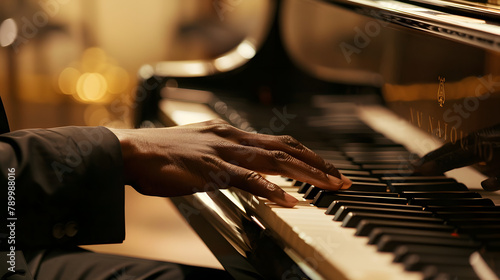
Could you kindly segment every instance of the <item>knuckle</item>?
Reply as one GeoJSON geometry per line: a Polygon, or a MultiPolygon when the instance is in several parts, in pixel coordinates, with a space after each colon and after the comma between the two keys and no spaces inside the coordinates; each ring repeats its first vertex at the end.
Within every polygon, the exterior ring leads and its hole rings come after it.
{"type": "Polygon", "coordinates": [[[232,126],[226,123],[227,124],[215,124],[210,127],[210,131],[215,134],[223,137],[231,135],[233,133],[234,129],[232,126]]]}
{"type": "Polygon", "coordinates": [[[246,173],[244,177],[245,181],[250,182],[256,182],[261,180],[262,178],[262,176],[256,172],[254,171],[250,171],[246,173]]]}
{"type": "Polygon", "coordinates": [[[289,135],[282,135],[284,136],[280,136],[282,142],[289,146],[296,148],[302,148],[302,144],[297,140],[293,137],[289,135]]]}
{"type": "Polygon", "coordinates": [[[272,151],[272,157],[277,161],[289,161],[291,158],[291,156],[285,152],[281,151],[272,151]]]}

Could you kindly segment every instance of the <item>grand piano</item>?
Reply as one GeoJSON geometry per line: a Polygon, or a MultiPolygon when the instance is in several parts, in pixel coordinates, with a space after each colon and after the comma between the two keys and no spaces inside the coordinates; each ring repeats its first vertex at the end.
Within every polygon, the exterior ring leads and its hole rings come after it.
{"type": "Polygon", "coordinates": [[[232,50],[214,59],[191,61],[167,61],[143,66],[139,72],[141,79],[136,96],[137,108],[135,122],[136,127],[169,126],[217,118],[221,118],[246,131],[292,135],[332,163],[355,183],[348,191],[325,191],[305,183],[277,176],[267,177],[301,201],[294,209],[278,207],[267,201],[234,188],[171,198],[181,213],[212,251],[228,272],[240,279],[500,279],[500,206],[499,192],[494,191],[500,171],[498,153],[500,113],[500,6],[490,1],[436,0],[407,0],[397,1],[375,0],[284,0],[268,2],[264,10],[268,23],[265,29],[248,35],[232,50]]]}

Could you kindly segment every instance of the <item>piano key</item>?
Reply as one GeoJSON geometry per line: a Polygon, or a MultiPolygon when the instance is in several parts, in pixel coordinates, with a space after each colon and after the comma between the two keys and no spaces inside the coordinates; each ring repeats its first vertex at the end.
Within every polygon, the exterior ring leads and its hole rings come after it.
{"type": "Polygon", "coordinates": [[[392,235],[411,236],[426,237],[445,238],[469,240],[472,239],[472,236],[465,234],[459,234],[447,232],[434,231],[418,230],[412,229],[390,228],[385,228],[376,228],[372,230],[369,236],[368,244],[377,244],[381,237],[385,235],[392,235]]]}
{"type": "Polygon", "coordinates": [[[342,174],[346,176],[350,176],[365,177],[373,177],[371,173],[369,171],[361,170],[349,170],[345,169],[337,168],[340,172],[342,174]]]}
{"type": "Polygon", "coordinates": [[[433,245],[446,246],[456,248],[472,248],[479,249],[481,245],[481,242],[470,239],[464,239],[442,238],[422,236],[414,236],[392,235],[383,235],[379,240],[377,244],[377,250],[384,252],[391,252],[395,250],[398,246],[403,245],[411,244],[416,245],[433,245]]]}
{"type": "MultiPolygon", "coordinates": [[[[407,229],[426,230],[437,231],[454,232],[456,227],[449,225],[441,224],[425,222],[409,221],[404,221],[384,220],[370,219],[366,219],[361,221],[358,225],[356,229],[356,236],[368,236],[374,228],[381,227],[393,227],[407,229]]],[[[464,230],[463,233],[469,233],[464,230]]]]}
{"type": "Polygon", "coordinates": [[[389,177],[381,177],[381,181],[384,181],[390,183],[394,183],[415,182],[448,182],[457,183],[457,181],[453,178],[448,177],[444,176],[395,176],[391,177],[387,176],[389,177]]]}
{"type": "Polygon", "coordinates": [[[295,180],[292,185],[292,186],[296,186],[299,187],[305,183],[297,180],[295,180]]]}
{"type": "Polygon", "coordinates": [[[470,235],[487,234],[492,234],[500,232],[500,225],[498,224],[493,224],[489,225],[461,225],[457,230],[457,232],[461,233],[472,234],[470,235]]]}
{"type": "Polygon", "coordinates": [[[414,170],[410,169],[396,169],[386,170],[383,169],[379,170],[371,170],[371,174],[374,176],[386,177],[403,176],[410,176],[414,174],[414,170]]]}
{"type": "Polygon", "coordinates": [[[441,218],[428,217],[424,217],[404,216],[384,214],[362,213],[355,213],[351,212],[347,214],[342,223],[342,227],[357,227],[359,223],[363,220],[381,220],[401,222],[429,223],[430,224],[443,224],[444,222],[441,218]]]}
{"type": "Polygon", "coordinates": [[[394,262],[402,262],[406,256],[413,254],[427,254],[438,255],[443,257],[450,256],[469,256],[477,249],[473,248],[451,247],[445,246],[435,245],[423,245],[407,244],[405,245],[400,245],[393,251],[394,255],[394,262]]]}
{"type": "Polygon", "coordinates": [[[399,193],[383,192],[378,191],[374,192],[370,191],[365,191],[353,190],[350,188],[348,189],[342,190],[342,189],[334,191],[328,191],[330,192],[334,192],[340,194],[352,195],[361,196],[366,196],[385,197],[399,197],[399,193]]]}
{"type": "Polygon", "coordinates": [[[401,198],[402,197],[409,198],[445,198],[449,199],[454,198],[481,198],[480,194],[476,192],[464,191],[404,191],[400,193],[401,198]]]}
{"type": "Polygon", "coordinates": [[[361,153],[376,154],[376,155],[385,154],[401,155],[404,158],[409,158],[410,153],[404,147],[400,145],[392,146],[380,146],[378,147],[374,145],[354,145],[350,146],[346,146],[340,149],[348,156],[352,155],[356,155],[361,153]]]}
{"type": "Polygon", "coordinates": [[[350,163],[333,163],[328,160],[325,161],[332,163],[337,169],[342,170],[362,170],[361,166],[356,164],[350,163]]]}
{"type": "Polygon", "coordinates": [[[408,203],[412,205],[420,205],[425,206],[429,205],[446,206],[466,205],[487,206],[494,206],[494,203],[490,199],[482,198],[460,198],[452,199],[430,198],[411,198],[408,203]]]}
{"type": "Polygon", "coordinates": [[[373,202],[395,204],[407,204],[407,199],[403,198],[395,197],[371,196],[362,196],[345,194],[339,193],[335,191],[330,191],[322,190],[314,197],[313,204],[318,207],[326,208],[335,200],[363,201],[368,202],[373,202]]]}
{"type": "Polygon", "coordinates": [[[353,183],[349,189],[349,190],[362,191],[381,192],[386,192],[388,191],[388,187],[385,183],[369,182],[353,182],[353,183]]]}
{"type": "Polygon", "coordinates": [[[424,267],[422,271],[424,275],[424,280],[470,280],[474,279],[477,280],[478,278],[471,266],[461,266],[445,265],[437,266],[433,265],[429,265],[424,267]]]}
{"type": "Polygon", "coordinates": [[[499,212],[489,211],[482,211],[479,210],[475,211],[440,211],[434,212],[436,216],[440,217],[444,219],[448,219],[467,218],[499,218],[500,220],[500,214],[499,212]]]}
{"type": "Polygon", "coordinates": [[[307,191],[312,185],[308,183],[303,183],[299,188],[297,192],[301,194],[305,194],[307,191]]]}
{"type": "Polygon", "coordinates": [[[463,266],[468,267],[469,265],[469,256],[448,256],[445,258],[441,257],[443,256],[435,255],[413,254],[406,257],[403,262],[406,270],[413,271],[417,271],[422,270],[425,266],[429,265],[433,265],[439,267],[443,265],[463,266]]]}
{"type": "Polygon", "coordinates": [[[405,191],[468,191],[468,188],[464,185],[460,183],[444,182],[413,182],[409,183],[390,183],[389,186],[391,192],[397,192],[399,193],[405,191]]]}
{"type": "Polygon", "coordinates": [[[366,207],[352,206],[341,206],[335,214],[333,220],[338,221],[342,221],[348,213],[352,212],[357,213],[365,213],[384,214],[397,215],[406,216],[429,217],[433,217],[433,212],[414,210],[393,209],[385,208],[366,207]]]}
{"type": "Polygon", "coordinates": [[[429,211],[438,212],[452,212],[473,211],[479,211],[496,212],[500,212],[500,207],[498,206],[491,206],[469,205],[457,205],[445,206],[433,205],[429,205],[424,207],[429,211]]]}
{"type": "Polygon", "coordinates": [[[487,226],[495,224],[500,224],[500,219],[498,218],[473,217],[475,218],[458,218],[446,219],[447,223],[448,224],[455,225],[459,227],[472,225],[476,226],[483,225],[487,226]]]}
{"type": "MultiPolygon", "coordinates": [[[[399,164],[404,163],[406,166],[410,164],[409,160],[401,158],[372,158],[362,158],[356,157],[358,158],[352,158],[352,162],[357,163],[355,164],[368,165],[372,164],[375,165],[383,165],[387,164],[395,166],[399,166],[399,164]]],[[[365,168],[368,169],[370,168],[365,168]]]]}
{"type": "Polygon", "coordinates": [[[349,179],[354,183],[359,183],[363,182],[376,183],[380,182],[380,179],[373,177],[366,177],[350,176],[346,176],[344,173],[343,175],[345,176],[349,179]]]}
{"type": "Polygon", "coordinates": [[[398,163],[396,164],[362,164],[361,167],[362,169],[367,170],[388,170],[409,169],[409,165],[404,163],[398,163]]]}
{"type": "Polygon", "coordinates": [[[330,215],[335,215],[338,210],[339,210],[341,206],[359,206],[370,207],[380,209],[391,209],[414,210],[423,210],[422,206],[415,205],[397,204],[378,203],[361,201],[336,200],[331,203],[325,213],[325,214],[330,215]]]}
{"type": "Polygon", "coordinates": [[[315,186],[310,186],[307,190],[303,197],[305,199],[314,199],[315,197],[322,189],[315,186]]]}

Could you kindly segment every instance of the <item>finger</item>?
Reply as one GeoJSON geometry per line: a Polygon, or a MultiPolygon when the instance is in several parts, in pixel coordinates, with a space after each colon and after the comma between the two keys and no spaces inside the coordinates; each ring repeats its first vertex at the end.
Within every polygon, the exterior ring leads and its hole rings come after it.
{"type": "MultiPolygon", "coordinates": [[[[254,147],[237,145],[229,145],[219,151],[219,156],[223,159],[249,169],[262,173],[274,175],[283,175],[291,178],[309,183],[321,188],[333,190],[338,190],[343,186],[344,181],[306,163],[282,151],[276,150],[270,151],[254,147]]],[[[344,179],[348,180],[345,176],[344,179]]]]}
{"type": "Polygon", "coordinates": [[[256,172],[226,162],[222,162],[218,165],[221,169],[226,171],[229,175],[229,185],[233,186],[258,196],[264,197],[282,206],[288,207],[292,207],[297,204],[298,200],[283,190],[278,186],[268,181],[256,172]]]}
{"type": "Polygon", "coordinates": [[[282,151],[306,163],[311,166],[340,179],[340,173],[333,165],[328,163],[321,157],[294,138],[288,135],[278,136],[259,134],[246,133],[242,136],[242,140],[241,144],[251,146],[258,147],[269,150],[277,150],[282,151]]]}
{"type": "Polygon", "coordinates": [[[415,172],[427,175],[437,175],[452,169],[465,166],[471,165],[479,160],[472,150],[474,149],[464,149],[458,144],[454,144],[448,143],[437,149],[428,153],[419,160],[414,166],[415,172]]]}
{"type": "Polygon", "coordinates": [[[481,182],[481,185],[484,190],[491,191],[495,191],[500,190],[500,178],[498,177],[491,177],[481,182]]]}

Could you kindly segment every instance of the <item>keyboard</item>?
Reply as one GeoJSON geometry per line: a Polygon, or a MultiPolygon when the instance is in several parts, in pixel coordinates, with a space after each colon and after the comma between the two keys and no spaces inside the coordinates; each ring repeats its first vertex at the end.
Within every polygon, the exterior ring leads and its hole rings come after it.
{"type": "MultiPolygon", "coordinates": [[[[495,254],[500,248],[500,207],[496,206],[498,193],[485,194],[478,184],[485,177],[469,167],[436,176],[418,176],[413,173],[411,163],[429,151],[438,147],[441,143],[412,127],[382,107],[369,105],[358,105],[325,97],[317,97],[315,109],[302,112],[300,108],[285,108],[294,118],[278,134],[290,134],[332,163],[346,176],[354,182],[349,190],[327,191],[306,183],[279,176],[266,176],[300,201],[295,208],[284,208],[235,188],[221,191],[224,200],[231,202],[258,224],[278,238],[285,253],[312,279],[478,279],[477,266],[473,267],[470,262],[471,256],[479,254],[487,259],[490,265],[499,261],[495,254]]],[[[261,114],[239,108],[237,101],[230,105],[220,101],[208,105],[218,114],[207,113],[205,104],[203,117],[211,118],[217,115],[224,117],[240,128],[250,131],[267,131],[269,121],[280,109],[275,108],[261,114]]],[[[202,193],[194,195],[205,201],[217,195],[202,193]]],[[[494,267],[485,270],[498,274],[494,267]]]]}

